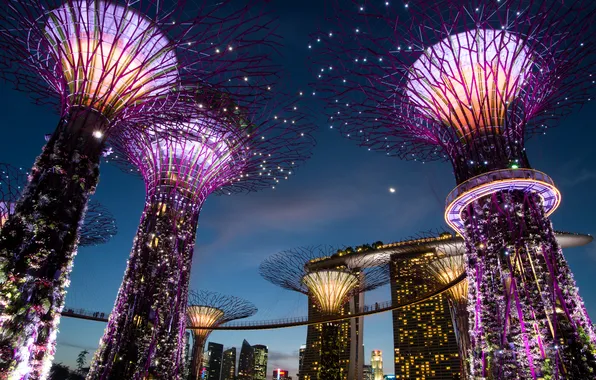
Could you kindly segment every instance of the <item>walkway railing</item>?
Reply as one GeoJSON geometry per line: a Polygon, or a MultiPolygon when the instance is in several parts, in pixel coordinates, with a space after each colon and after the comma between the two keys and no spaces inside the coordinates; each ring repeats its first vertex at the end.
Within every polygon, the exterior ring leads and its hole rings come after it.
{"type": "MultiPolygon", "coordinates": [[[[465,279],[465,273],[445,286],[435,291],[431,292],[411,301],[394,305],[392,301],[387,301],[370,305],[364,305],[359,309],[357,313],[342,315],[324,315],[309,320],[308,316],[304,316],[270,320],[238,321],[229,322],[220,326],[208,328],[214,330],[255,330],[285,328],[331,322],[336,322],[348,319],[379,313],[396,310],[424,302],[446,291],[453,286],[465,279]]],[[[84,309],[76,309],[65,307],[61,316],[96,321],[107,322],[109,313],[89,311],[84,309]]],[[[187,327],[190,329],[199,329],[202,327],[187,327]]]]}

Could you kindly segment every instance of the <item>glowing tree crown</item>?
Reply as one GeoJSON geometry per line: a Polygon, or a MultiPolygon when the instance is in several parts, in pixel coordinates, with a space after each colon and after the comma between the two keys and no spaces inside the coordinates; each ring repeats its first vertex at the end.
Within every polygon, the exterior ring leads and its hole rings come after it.
{"type": "Polygon", "coordinates": [[[41,39],[37,54],[56,58],[61,69],[68,89],[68,101],[71,106],[81,105],[93,108],[108,117],[128,106],[137,104],[141,99],[162,95],[178,81],[177,62],[173,46],[151,20],[131,9],[103,1],[72,0],[49,13],[45,30],[45,35],[48,44],[43,44],[41,39]]]}
{"type": "Polygon", "coordinates": [[[421,112],[436,122],[455,128],[460,136],[464,138],[485,133],[500,133],[505,126],[507,107],[520,92],[526,80],[526,73],[532,69],[531,55],[521,40],[511,33],[503,30],[477,29],[450,36],[425,50],[422,56],[411,66],[406,87],[406,94],[421,112]]]}
{"type": "Polygon", "coordinates": [[[256,307],[251,303],[238,297],[222,295],[218,293],[209,291],[202,290],[200,291],[190,291],[187,312],[189,322],[188,327],[203,327],[192,329],[196,337],[201,337],[205,338],[211,332],[210,327],[214,327],[233,320],[244,318],[254,315],[257,311],[256,307]]]}
{"type": "Polygon", "coordinates": [[[302,280],[309,290],[322,312],[330,314],[339,312],[350,294],[358,285],[359,281],[357,275],[353,273],[337,270],[324,270],[309,273],[304,276],[302,280]]]}
{"type": "MultiPolygon", "coordinates": [[[[426,270],[432,277],[436,281],[443,286],[453,282],[465,272],[465,259],[463,253],[455,254],[447,254],[438,252],[434,258],[426,264],[426,270]]],[[[449,288],[448,293],[452,300],[460,302],[466,302],[468,293],[468,283],[466,279],[449,288]]]]}
{"type": "Polygon", "coordinates": [[[112,158],[128,172],[139,170],[144,179],[148,196],[164,191],[172,196],[190,199],[195,206],[200,206],[206,197],[213,192],[229,195],[233,192],[249,191],[268,186],[273,187],[282,180],[287,180],[297,166],[310,156],[314,141],[310,133],[314,127],[302,114],[297,104],[293,101],[278,107],[260,103],[241,108],[230,102],[221,103],[221,94],[216,94],[217,102],[211,96],[196,101],[194,109],[188,121],[163,125],[138,133],[132,128],[115,139],[114,147],[118,153],[112,158]]]}
{"type": "Polygon", "coordinates": [[[217,308],[206,306],[192,305],[187,308],[188,319],[191,326],[205,326],[207,329],[193,329],[192,331],[195,336],[199,335],[205,337],[210,333],[209,327],[212,327],[220,324],[220,320],[225,316],[225,313],[221,310],[217,308]]]}
{"type": "Polygon", "coordinates": [[[596,43],[588,37],[596,16],[596,3],[588,0],[509,0],[491,1],[469,0],[420,0],[395,9],[391,4],[378,9],[372,4],[357,7],[359,13],[342,9],[342,17],[338,17],[344,24],[332,33],[318,33],[311,47],[316,50],[318,94],[325,94],[331,127],[340,129],[343,135],[373,149],[405,159],[425,161],[446,159],[452,161],[458,183],[490,171],[511,168],[529,168],[524,141],[531,135],[543,133],[576,106],[591,99],[596,43]]]}
{"type": "Polygon", "coordinates": [[[227,2],[213,3],[200,1],[190,5],[184,2],[156,2],[148,0],[14,0],[6,3],[4,11],[0,15],[0,50],[3,66],[0,73],[18,89],[26,91],[39,104],[58,104],[61,117],[71,115],[74,109],[94,110],[102,115],[108,130],[124,121],[131,122],[127,126],[153,124],[157,118],[162,122],[177,121],[186,110],[187,95],[184,90],[187,84],[218,87],[222,86],[239,97],[259,97],[271,83],[277,69],[269,62],[278,41],[271,20],[263,16],[262,12],[254,12],[255,3],[232,9],[227,2]],[[247,90],[246,83],[252,84],[251,90],[247,90]]]}
{"type": "Polygon", "coordinates": [[[355,257],[349,261],[348,265],[325,264],[325,260],[338,257],[338,250],[330,246],[316,246],[314,247],[301,247],[280,252],[271,256],[260,264],[260,273],[265,279],[278,286],[311,296],[316,305],[325,313],[336,313],[350,296],[380,287],[390,282],[388,266],[385,261],[363,256],[355,257]]]}

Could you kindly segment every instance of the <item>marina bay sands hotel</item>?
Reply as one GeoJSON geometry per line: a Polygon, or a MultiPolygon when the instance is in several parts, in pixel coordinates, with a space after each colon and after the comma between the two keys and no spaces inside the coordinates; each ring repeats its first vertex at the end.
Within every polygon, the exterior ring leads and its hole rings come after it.
{"type": "MultiPolygon", "coordinates": [[[[431,379],[452,380],[461,378],[461,365],[453,319],[445,292],[393,311],[394,366],[396,379],[431,379]]],[[[326,267],[347,264],[351,261],[373,265],[389,265],[391,280],[391,300],[393,304],[400,305],[432,291],[431,281],[420,270],[429,254],[448,249],[464,253],[464,243],[461,237],[444,233],[429,237],[407,240],[389,244],[377,243],[367,249],[358,249],[334,255],[315,264],[326,267]]],[[[363,345],[364,329],[363,316],[345,320],[341,325],[340,349],[342,380],[353,380],[362,379],[363,365],[365,360],[363,345]]],[[[321,324],[308,326],[306,348],[300,367],[299,380],[316,380],[320,362],[321,338],[321,324]]],[[[590,235],[556,232],[557,241],[563,249],[581,246],[590,243],[593,239],[590,235]]],[[[353,297],[343,310],[343,314],[355,314],[365,302],[362,293],[353,297]]],[[[309,319],[318,318],[318,310],[309,301],[309,319]]]]}

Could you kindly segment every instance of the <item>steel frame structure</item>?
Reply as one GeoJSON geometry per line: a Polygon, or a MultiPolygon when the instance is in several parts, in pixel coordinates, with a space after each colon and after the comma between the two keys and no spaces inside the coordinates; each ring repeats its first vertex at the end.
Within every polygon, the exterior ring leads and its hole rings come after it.
{"type": "MultiPolygon", "coordinates": [[[[358,260],[351,261],[349,265],[334,265],[326,267],[324,261],[339,251],[329,246],[317,246],[315,247],[301,247],[280,252],[265,260],[260,266],[260,273],[267,280],[278,286],[305,294],[314,302],[322,313],[330,316],[337,315],[350,296],[370,290],[389,283],[389,271],[386,265],[375,266],[370,258],[363,257],[358,260]]],[[[320,377],[327,379],[340,379],[339,340],[339,323],[333,322],[322,323],[320,377]]]]}
{"type": "Polygon", "coordinates": [[[549,177],[531,168],[525,150],[525,140],[534,134],[543,133],[576,106],[590,100],[593,83],[591,68],[596,58],[594,41],[585,39],[594,24],[596,8],[591,1],[515,0],[486,1],[472,0],[421,0],[394,11],[388,4],[382,9],[354,4],[355,12],[340,10],[344,23],[336,32],[316,35],[318,43],[325,45],[316,59],[319,93],[326,93],[331,125],[362,145],[397,157],[422,161],[445,160],[451,161],[458,187],[449,195],[445,220],[466,239],[469,286],[471,355],[469,376],[483,378],[589,378],[596,370],[596,336],[566,261],[556,241],[548,216],[560,204],[560,194],[549,177]],[[572,358],[585,357],[581,364],[572,358]]]}
{"type": "Polygon", "coordinates": [[[140,376],[145,370],[167,375],[173,379],[180,375],[186,318],[187,296],[197,227],[200,211],[207,197],[213,193],[229,195],[233,193],[254,191],[275,186],[292,175],[299,164],[309,157],[314,141],[309,132],[314,128],[303,115],[296,101],[278,105],[263,98],[254,103],[241,106],[228,95],[217,91],[200,89],[193,100],[194,110],[188,121],[163,125],[155,131],[122,133],[114,139],[113,146],[116,152],[112,158],[129,173],[131,168],[141,175],[146,187],[145,207],[121,287],[107,327],[90,372],[93,377],[108,373],[115,378],[140,376]],[[128,360],[113,361],[120,356],[128,360]]]}
{"type": "Polygon", "coordinates": [[[201,290],[199,291],[190,291],[189,296],[187,313],[189,322],[188,327],[192,329],[193,343],[192,361],[190,365],[190,380],[198,380],[200,377],[200,369],[204,347],[208,337],[215,327],[230,321],[249,317],[253,315],[257,312],[257,308],[251,303],[243,299],[232,296],[227,296],[214,292],[201,290]]]}
{"type": "Polygon", "coordinates": [[[253,4],[231,10],[226,2],[198,1],[191,9],[182,2],[71,0],[7,0],[2,2],[3,11],[0,17],[0,46],[1,74],[17,88],[30,94],[36,103],[56,105],[60,116],[58,125],[30,172],[30,180],[13,216],[5,224],[0,235],[0,273],[10,280],[0,284],[0,328],[7,332],[0,337],[0,372],[19,377],[34,376],[43,377],[47,374],[53,354],[60,313],[77,243],[76,232],[90,196],[97,185],[100,159],[108,140],[124,131],[182,119],[189,105],[184,89],[187,84],[215,87],[225,86],[228,92],[243,97],[255,95],[254,89],[267,84],[271,67],[267,59],[271,47],[277,44],[270,21],[262,18],[260,12],[249,14],[253,4]],[[254,82],[251,88],[244,85],[249,79],[254,82]]]}

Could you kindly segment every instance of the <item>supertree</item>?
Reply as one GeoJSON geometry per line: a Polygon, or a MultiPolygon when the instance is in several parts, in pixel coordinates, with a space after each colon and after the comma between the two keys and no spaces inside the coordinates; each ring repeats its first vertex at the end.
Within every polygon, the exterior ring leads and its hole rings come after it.
{"type": "MultiPolygon", "coordinates": [[[[436,283],[437,287],[444,287],[456,281],[462,274],[466,273],[466,264],[464,254],[465,245],[461,242],[451,242],[440,245],[431,252],[424,254],[423,260],[418,271],[424,280],[436,283]]],[[[450,287],[445,293],[448,301],[454,328],[459,348],[459,355],[461,363],[462,379],[468,379],[467,368],[468,353],[470,349],[469,326],[468,299],[468,281],[465,279],[450,287]]]]}
{"type": "Polygon", "coordinates": [[[350,29],[318,37],[330,42],[320,57],[325,64],[319,74],[322,92],[327,90],[333,125],[365,146],[407,159],[421,160],[446,159],[453,165],[457,186],[448,196],[445,216],[448,224],[465,237],[469,288],[471,356],[470,376],[477,378],[592,378],[596,369],[594,331],[566,261],[556,241],[548,216],[560,204],[560,193],[547,175],[531,169],[524,145],[530,135],[543,132],[579,104],[590,99],[589,90],[593,85],[594,41],[586,38],[595,18],[595,2],[582,0],[503,0],[495,1],[459,0],[428,1],[422,0],[393,13],[388,5],[379,13],[370,6],[357,8],[350,29]]]}
{"type": "Polygon", "coordinates": [[[205,344],[209,335],[213,330],[209,327],[216,327],[226,322],[251,316],[257,312],[257,308],[251,303],[243,299],[236,297],[223,295],[215,292],[200,290],[200,291],[189,291],[187,314],[189,323],[187,327],[191,329],[193,338],[192,359],[190,370],[190,380],[198,380],[200,377],[200,369],[202,361],[202,356],[205,344]]]}
{"type": "MultiPolygon", "coordinates": [[[[389,271],[386,265],[378,265],[374,258],[362,256],[349,260],[349,264],[327,266],[323,260],[332,257],[338,251],[329,246],[318,246],[316,247],[302,247],[280,252],[266,259],[260,266],[260,272],[263,277],[274,284],[284,288],[302,293],[308,296],[322,314],[331,315],[337,315],[351,296],[376,288],[389,283],[389,271]]],[[[340,322],[327,322],[322,325],[321,340],[320,379],[340,379],[340,351],[339,332],[340,322]]]]}
{"type": "Polygon", "coordinates": [[[269,22],[261,22],[259,11],[250,16],[251,4],[228,11],[227,2],[198,1],[192,9],[183,6],[183,2],[72,0],[3,0],[0,18],[0,50],[3,76],[14,84],[16,88],[28,92],[39,103],[58,104],[59,124],[31,170],[31,178],[13,215],[5,224],[0,235],[0,270],[7,279],[0,284],[0,328],[8,332],[0,343],[0,373],[10,377],[28,376],[43,377],[47,372],[54,349],[55,336],[77,241],[76,232],[89,196],[97,186],[99,161],[108,138],[130,128],[145,128],[159,120],[177,120],[188,104],[179,88],[181,83],[208,84],[214,86],[225,84],[230,92],[241,91],[245,81],[264,70],[266,54],[261,52],[261,47],[270,46],[269,22]]]}
{"type": "Polygon", "coordinates": [[[78,246],[94,246],[107,243],[118,231],[114,217],[108,209],[100,203],[94,200],[90,200],[87,207],[84,220],[80,232],[79,241],[78,246]]]}
{"type": "MultiPolygon", "coordinates": [[[[97,201],[90,200],[86,210],[84,221],[79,233],[79,238],[78,245],[82,247],[87,246],[93,246],[107,243],[118,231],[115,219],[109,210],[97,201]]],[[[16,204],[22,193],[27,183],[28,173],[22,169],[9,164],[0,163],[0,229],[9,216],[13,214],[16,208],[16,204]]]]}
{"type": "Polygon", "coordinates": [[[271,103],[241,103],[231,100],[229,95],[209,90],[201,90],[196,94],[195,111],[189,122],[163,126],[161,131],[140,134],[135,131],[120,134],[113,145],[116,152],[113,159],[128,166],[127,162],[131,162],[141,175],[146,185],[146,202],[123,281],[113,310],[90,371],[89,378],[138,378],[149,369],[173,379],[179,374],[182,362],[182,350],[186,321],[186,308],[190,273],[199,214],[206,199],[211,193],[227,194],[259,190],[266,187],[273,187],[281,181],[290,177],[297,165],[309,156],[314,143],[309,133],[313,126],[303,117],[295,101],[278,108],[271,103]]]}

